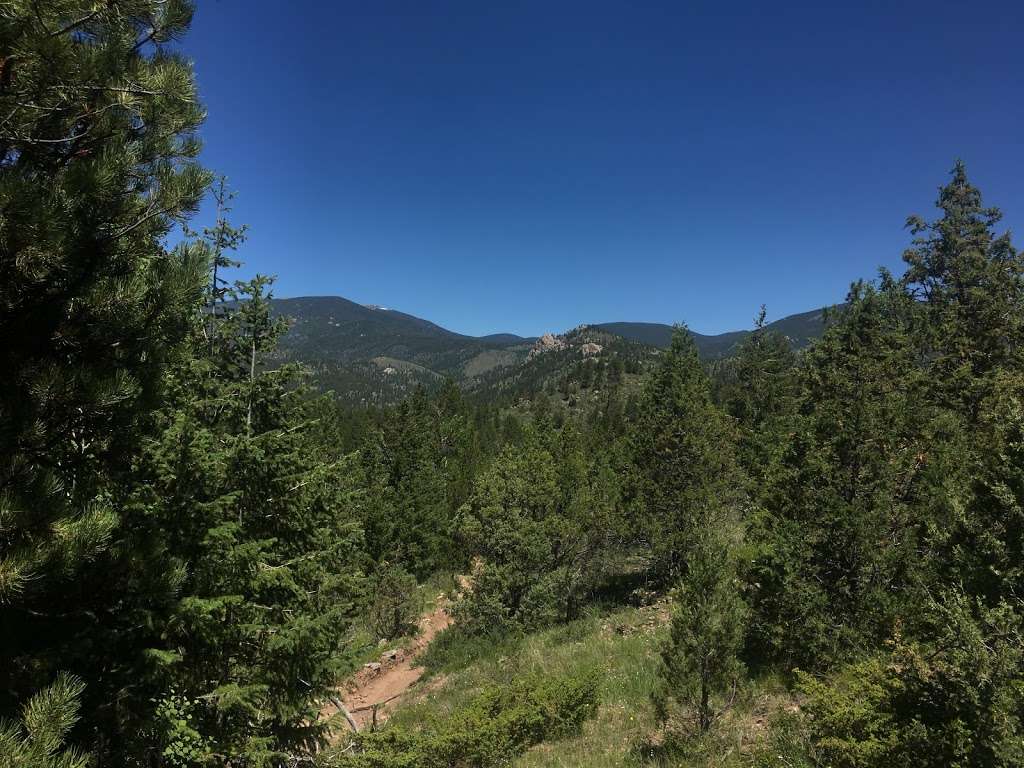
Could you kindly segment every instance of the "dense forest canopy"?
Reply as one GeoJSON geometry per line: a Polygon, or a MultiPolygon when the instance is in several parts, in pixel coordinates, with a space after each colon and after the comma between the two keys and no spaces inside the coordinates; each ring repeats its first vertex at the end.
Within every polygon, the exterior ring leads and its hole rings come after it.
{"type": "Polygon", "coordinates": [[[606,665],[558,678],[515,674],[508,685],[475,686],[470,699],[417,726],[400,722],[350,735],[337,688],[374,650],[416,630],[418,585],[461,574],[443,598],[453,622],[427,651],[427,665],[457,665],[553,629],[570,633],[625,606],[657,606],[665,628],[643,662],[651,731],[623,757],[638,765],[973,766],[1007,768],[1024,764],[1024,262],[959,161],[938,194],[936,218],[910,217],[904,272],[855,283],[818,341],[799,349],[764,321],[725,358],[704,361],[682,325],[662,352],[623,339],[607,328],[577,328],[558,350],[475,391],[450,381],[384,408],[351,408],[318,387],[309,368],[278,353],[289,322],[271,309],[272,279],[232,280],[247,232],[230,221],[232,192],[197,163],[202,115],[191,67],[172,45],[188,30],[194,9],[187,0],[13,1],[0,7],[0,615],[0,766],[486,766],[507,764],[539,742],[577,737],[601,711],[606,665]],[[774,678],[796,706],[768,715],[765,734],[734,751],[718,749],[738,700],[774,678]],[[189,219],[209,191],[218,209],[214,225],[169,247],[168,233],[189,219]]]}

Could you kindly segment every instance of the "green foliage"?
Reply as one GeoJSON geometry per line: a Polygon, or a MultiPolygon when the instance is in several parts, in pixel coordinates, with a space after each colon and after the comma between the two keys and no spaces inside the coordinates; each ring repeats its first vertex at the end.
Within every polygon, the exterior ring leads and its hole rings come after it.
{"type": "Polygon", "coordinates": [[[726,411],[737,420],[740,431],[736,455],[753,485],[754,493],[762,492],[776,472],[794,425],[798,393],[796,377],[797,358],[787,337],[765,325],[765,310],[762,306],[754,331],[740,345],[735,357],[729,361],[729,380],[719,396],[726,411]]]}
{"type": "Polygon", "coordinates": [[[416,630],[416,622],[420,607],[416,592],[416,579],[397,564],[383,563],[373,577],[371,587],[370,622],[378,638],[397,638],[416,630]]]}
{"type": "Polygon", "coordinates": [[[551,678],[544,680],[519,680],[514,685],[489,688],[480,693],[470,704],[443,718],[439,718],[421,730],[406,730],[390,727],[380,732],[359,734],[352,749],[329,751],[319,763],[326,768],[447,768],[454,765],[486,768],[505,765],[529,747],[542,741],[561,738],[577,733],[585,721],[594,716],[597,708],[597,681],[592,678],[551,678]]]}
{"type": "Polygon", "coordinates": [[[78,719],[79,699],[84,689],[84,683],[73,676],[60,674],[52,684],[34,695],[24,706],[20,723],[0,720],[0,768],[86,768],[90,759],[73,748],[65,748],[64,743],[69,732],[78,719]]]}
{"type": "Polygon", "coordinates": [[[749,765],[753,768],[820,768],[820,763],[815,758],[810,744],[806,718],[797,712],[781,712],[770,719],[767,737],[753,752],[749,765]]]}
{"type": "Polygon", "coordinates": [[[153,725],[158,743],[164,745],[160,757],[166,765],[176,768],[185,768],[204,764],[211,758],[208,739],[196,730],[193,723],[195,711],[200,703],[177,694],[172,688],[169,694],[158,701],[153,717],[153,725]]]}
{"type": "Polygon", "coordinates": [[[454,614],[460,627],[471,634],[502,634],[522,629],[533,629],[572,616],[581,598],[599,576],[598,557],[604,547],[617,492],[613,475],[585,455],[578,433],[568,427],[560,431],[534,431],[521,446],[507,448],[478,479],[469,501],[460,511],[460,535],[474,561],[470,587],[455,607],[454,614]]]}
{"type": "Polygon", "coordinates": [[[471,411],[457,388],[449,382],[435,398],[421,389],[395,409],[367,439],[361,456],[368,490],[363,519],[370,555],[378,561],[395,560],[403,562],[421,579],[440,569],[460,567],[461,563],[452,537],[455,512],[465,499],[481,456],[478,430],[471,411]]]}
{"type": "Polygon", "coordinates": [[[684,574],[674,594],[670,636],[662,651],[662,686],[654,700],[662,720],[670,718],[670,704],[683,706],[682,717],[693,718],[700,733],[707,732],[716,718],[735,695],[743,670],[739,657],[745,629],[746,607],[739,595],[739,587],[727,542],[723,541],[721,531],[705,532],[701,541],[690,550],[684,574]]]}
{"type": "Polygon", "coordinates": [[[708,378],[699,361],[695,345],[686,330],[678,327],[670,347],[647,385],[639,414],[631,432],[632,482],[641,531],[652,553],[651,575],[658,581],[672,584],[682,572],[690,549],[709,526],[732,525],[737,521],[744,495],[742,475],[735,461],[735,430],[731,420],[712,402],[708,378]]]}
{"type": "MultiPolygon", "coordinates": [[[[136,469],[137,484],[125,502],[133,526],[161,543],[156,551],[165,570],[180,574],[177,595],[154,620],[161,631],[153,638],[151,685],[174,687],[189,704],[192,719],[188,727],[208,742],[210,753],[259,764],[275,760],[287,750],[311,748],[323,735],[324,725],[317,718],[317,701],[334,683],[343,660],[342,643],[362,589],[355,465],[345,457],[337,458],[305,433],[312,401],[303,388],[303,371],[291,365],[271,370],[265,367],[284,326],[270,316],[265,277],[236,286],[218,319],[216,336],[197,335],[195,358],[173,375],[167,404],[158,416],[160,438],[151,442],[136,469]]],[[[165,749],[162,743],[138,745],[142,750],[165,749]]]]}
{"type": "Polygon", "coordinates": [[[956,461],[952,445],[929,447],[942,425],[924,393],[925,381],[909,336],[914,309],[898,291],[857,284],[851,291],[846,307],[809,354],[800,372],[800,413],[771,486],[762,493],[767,514],[757,518],[752,537],[760,551],[749,578],[757,584],[755,596],[759,614],[752,639],[759,651],[800,663],[831,658],[888,636],[914,579],[925,565],[919,544],[927,483],[956,461]]]}
{"type": "Polygon", "coordinates": [[[114,500],[148,431],[148,414],[163,396],[164,372],[178,359],[202,296],[207,260],[203,250],[186,244],[169,252],[163,242],[173,226],[195,211],[210,178],[195,162],[200,148],[195,133],[204,116],[189,63],[164,45],[188,30],[193,4],[180,0],[135,0],[119,2],[13,0],[0,5],[0,211],[0,365],[0,619],[0,658],[5,659],[0,713],[11,717],[61,670],[70,670],[86,683],[80,710],[100,742],[121,728],[138,672],[139,647],[118,632],[118,619],[133,603],[162,600],[172,586],[156,569],[131,586],[117,578],[128,532],[114,500]]]}
{"type": "Polygon", "coordinates": [[[931,538],[940,565],[939,572],[942,578],[962,585],[993,607],[1006,597],[1024,595],[1024,370],[1001,370],[990,375],[985,387],[990,391],[977,405],[976,425],[970,430],[971,444],[964,454],[968,459],[969,480],[963,482],[952,503],[943,506],[941,516],[931,538]]]}
{"type": "Polygon", "coordinates": [[[498,636],[494,633],[486,634],[473,634],[474,626],[470,626],[469,631],[463,626],[454,625],[438,635],[417,661],[430,674],[450,672],[464,668],[470,664],[485,658],[492,658],[514,648],[521,639],[521,635],[498,636]]]}
{"type": "Polygon", "coordinates": [[[806,708],[813,752],[821,762],[841,768],[871,768],[895,765],[928,768],[951,766],[976,766],[980,768],[1008,768],[1024,761],[1024,744],[1021,740],[1021,717],[1024,710],[1024,638],[1020,613],[1007,604],[988,610],[960,593],[947,593],[944,602],[931,606],[923,639],[906,641],[898,637],[890,654],[857,662],[825,682],[801,673],[801,686],[808,697],[806,708]]]}
{"type": "Polygon", "coordinates": [[[997,208],[983,207],[981,192],[968,181],[963,163],[957,161],[948,184],[942,187],[936,204],[943,216],[931,223],[918,216],[909,217],[908,226],[917,237],[903,256],[908,267],[900,285],[925,308],[924,322],[919,329],[921,346],[927,354],[935,394],[948,404],[967,413],[973,423],[980,402],[987,392],[988,374],[1003,367],[1020,367],[1024,330],[1024,260],[1012,246],[1009,233],[997,235],[994,228],[1003,216],[997,208]]]}

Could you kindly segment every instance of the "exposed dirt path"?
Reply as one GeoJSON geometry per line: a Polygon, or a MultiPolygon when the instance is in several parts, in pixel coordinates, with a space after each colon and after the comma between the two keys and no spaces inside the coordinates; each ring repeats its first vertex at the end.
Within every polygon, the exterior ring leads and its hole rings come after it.
{"type": "MultiPolygon", "coordinates": [[[[422,616],[419,622],[419,632],[413,642],[406,648],[385,651],[377,662],[367,664],[336,690],[337,694],[360,730],[368,729],[373,725],[375,708],[377,725],[383,724],[403,696],[411,690],[423,675],[423,669],[412,665],[439,632],[448,627],[452,620],[447,611],[447,601],[439,596],[433,610],[422,616]]],[[[327,705],[324,714],[333,714],[338,709],[333,705],[327,705]]]]}

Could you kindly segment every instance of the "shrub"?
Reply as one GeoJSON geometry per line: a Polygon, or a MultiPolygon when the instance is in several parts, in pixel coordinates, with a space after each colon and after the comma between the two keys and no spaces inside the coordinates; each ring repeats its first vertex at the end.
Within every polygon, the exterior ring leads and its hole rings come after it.
{"type": "Polygon", "coordinates": [[[351,748],[326,753],[321,760],[323,768],[451,768],[455,766],[482,768],[504,765],[533,745],[545,740],[561,738],[578,732],[584,722],[597,712],[597,680],[592,677],[520,681],[510,686],[488,688],[465,707],[419,731],[391,727],[379,732],[359,734],[351,748]]]}
{"type": "Polygon", "coordinates": [[[405,635],[415,630],[419,607],[416,597],[416,579],[398,564],[383,563],[373,582],[373,600],[370,613],[371,626],[378,637],[391,639],[405,635]]]}
{"type": "Polygon", "coordinates": [[[924,641],[907,643],[897,636],[890,654],[852,664],[828,681],[819,681],[801,673],[801,686],[808,697],[805,709],[810,717],[811,745],[821,763],[836,768],[879,768],[896,765],[918,768],[943,768],[950,766],[1001,768],[1024,765],[1024,743],[1021,718],[1024,711],[1024,639],[1021,616],[1006,603],[988,609],[956,591],[928,609],[924,641]]]}

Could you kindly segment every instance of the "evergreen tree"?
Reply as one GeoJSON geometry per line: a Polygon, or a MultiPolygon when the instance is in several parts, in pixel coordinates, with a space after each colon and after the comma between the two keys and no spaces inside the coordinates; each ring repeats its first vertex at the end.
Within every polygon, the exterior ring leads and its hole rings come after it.
{"type": "MultiPolygon", "coordinates": [[[[42,3],[14,0],[0,7],[0,295],[0,482],[0,693],[0,714],[10,717],[61,669],[73,670],[86,684],[78,736],[90,737],[117,704],[120,688],[131,676],[138,657],[108,654],[109,629],[124,597],[100,577],[125,536],[111,496],[124,479],[145,433],[146,415],[160,401],[163,371],[176,357],[201,298],[206,261],[200,249],[185,246],[168,252],[161,242],[172,226],[195,210],[210,177],[193,162],[200,148],[194,134],[203,117],[189,64],[166,47],[191,24],[192,4],[181,0],[97,3],[75,0],[42,3]]],[[[153,572],[148,581],[163,582],[162,574],[153,572]]]]}
{"type": "Polygon", "coordinates": [[[1024,483],[1022,479],[1021,408],[1024,387],[1024,257],[1013,248],[1008,234],[998,235],[994,230],[1002,215],[998,209],[983,207],[981,192],[968,182],[963,164],[956,163],[949,183],[941,189],[937,204],[943,215],[933,223],[911,216],[909,223],[917,238],[904,257],[909,267],[900,285],[923,308],[916,338],[928,376],[929,398],[947,409],[948,418],[958,423],[962,448],[957,484],[947,483],[946,502],[936,506],[929,543],[944,580],[964,584],[994,608],[1002,599],[1017,599],[1024,591],[1021,562],[1024,553],[1024,483]]]}
{"type": "MultiPolygon", "coordinates": [[[[149,445],[137,469],[137,482],[125,506],[132,511],[132,526],[159,540],[162,570],[177,574],[178,586],[174,601],[149,622],[158,629],[147,655],[152,665],[146,683],[156,694],[157,711],[180,702],[192,715],[191,727],[202,740],[205,759],[225,763],[263,764],[284,759],[289,752],[309,749],[324,736],[324,725],[318,718],[318,701],[336,681],[344,661],[346,630],[362,591],[355,466],[329,455],[305,433],[311,415],[309,394],[303,390],[303,370],[291,365],[267,370],[266,364],[285,325],[271,316],[266,278],[259,277],[229,292],[231,311],[219,317],[213,353],[208,352],[204,318],[197,317],[194,359],[172,376],[169,401],[160,414],[160,438],[149,445]]],[[[147,755],[175,748],[182,733],[157,728],[144,734],[135,747],[147,755]]]]}
{"type": "Polygon", "coordinates": [[[655,705],[663,721],[670,717],[673,704],[684,706],[683,716],[692,716],[700,733],[706,733],[734,694],[744,667],[739,659],[745,629],[746,607],[740,597],[728,530],[710,526],[699,534],[699,541],[691,548],[685,571],[674,594],[674,605],[669,638],[662,651],[661,684],[656,693],[655,705]]]}
{"type": "Polygon", "coordinates": [[[910,338],[915,308],[887,281],[881,291],[863,283],[853,286],[845,310],[810,353],[802,370],[801,417],[775,481],[765,494],[767,515],[759,519],[752,538],[761,551],[749,580],[757,584],[758,620],[754,622],[754,641],[770,654],[779,653],[808,665],[871,641],[884,641],[901,609],[913,600],[912,588],[929,563],[920,543],[931,513],[927,508],[931,492],[955,464],[955,446],[941,442],[941,421],[927,403],[926,383],[910,338]]]}
{"type": "Polygon", "coordinates": [[[936,506],[935,522],[927,542],[937,565],[937,575],[943,583],[961,584],[991,608],[1006,600],[1018,601],[1024,593],[1024,370],[1004,370],[990,375],[985,387],[990,392],[978,404],[975,426],[969,430],[962,428],[960,434],[962,471],[952,478],[942,504],[936,506]]]}
{"type": "Polygon", "coordinates": [[[456,607],[455,616],[461,628],[472,634],[503,633],[533,629],[573,616],[584,593],[601,578],[599,558],[608,541],[612,514],[618,498],[614,475],[599,463],[588,461],[577,433],[568,425],[563,431],[530,429],[522,445],[506,447],[493,464],[478,477],[468,503],[459,512],[459,533],[469,555],[474,559],[473,586],[456,607]]]}
{"type": "MultiPolygon", "coordinates": [[[[235,195],[227,186],[227,179],[221,175],[214,186],[212,194],[216,209],[216,216],[214,226],[204,228],[201,238],[209,253],[210,272],[206,300],[206,307],[208,316],[204,332],[211,345],[216,344],[216,334],[224,302],[232,288],[230,282],[223,276],[226,270],[240,266],[240,263],[229,256],[229,252],[235,251],[245,242],[247,226],[235,227],[229,222],[228,215],[232,209],[231,204],[235,195]]],[[[195,239],[198,234],[187,229],[187,234],[195,239]]]]}
{"type": "Polygon", "coordinates": [[[980,403],[987,391],[988,373],[1007,366],[1020,368],[1024,346],[1024,260],[1012,246],[1009,234],[997,235],[994,228],[1003,215],[997,208],[983,208],[981,192],[968,181],[963,163],[956,162],[950,182],[941,188],[937,205],[944,215],[931,223],[918,216],[910,216],[907,223],[916,238],[903,257],[908,266],[901,282],[908,294],[923,304],[925,311],[920,329],[922,351],[926,356],[936,390],[950,406],[964,408],[973,424],[980,403]]]}
{"type": "Polygon", "coordinates": [[[743,482],[734,457],[735,428],[728,416],[712,403],[708,379],[700,363],[692,337],[683,327],[676,327],[671,346],[647,385],[631,437],[634,494],[641,511],[642,529],[652,554],[651,574],[658,580],[672,585],[683,571],[688,554],[698,535],[712,521],[737,521],[743,498],[743,482]]]}
{"type": "Polygon", "coordinates": [[[933,768],[962,765],[983,768],[1010,768],[1024,761],[1024,742],[1021,738],[1024,703],[1024,634],[1019,610],[1005,602],[989,609],[954,588],[921,604],[921,624],[914,638],[897,633],[885,653],[861,659],[823,680],[799,672],[814,764],[854,768],[886,768],[893,765],[933,768]]]}
{"type": "Polygon", "coordinates": [[[78,700],[84,688],[84,684],[76,678],[61,674],[54,683],[33,696],[25,705],[21,722],[8,722],[0,720],[0,768],[86,768],[89,763],[88,758],[73,748],[65,750],[64,742],[69,732],[78,718],[78,700]]]}
{"type": "Polygon", "coordinates": [[[762,305],[754,331],[742,342],[732,363],[733,383],[724,397],[724,408],[739,424],[738,459],[755,486],[762,488],[773,472],[789,439],[797,404],[796,357],[788,340],[784,335],[765,326],[766,310],[762,305]]]}

